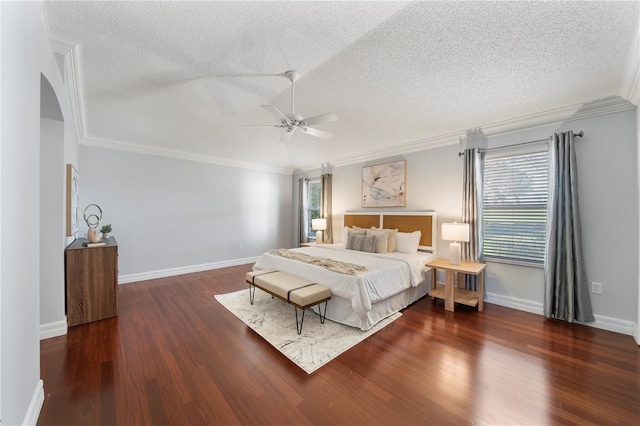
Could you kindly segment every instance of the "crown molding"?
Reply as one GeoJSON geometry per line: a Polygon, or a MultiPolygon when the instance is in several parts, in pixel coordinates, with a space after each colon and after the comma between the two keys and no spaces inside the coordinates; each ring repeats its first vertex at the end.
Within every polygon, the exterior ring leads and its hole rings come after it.
{"type": "MultiPolygon", "coordinates": [[[[88,135],[86,126],[87,120],[84,85],[81,44],[50,33],[50,40],[54,51],[65,56],[65,66],[78,143],[82,145],[174,158],[273,173],[293,175],[294,169],[273,167],[212,156],[154,147],[128,142],[95,137],[88,135]]],[[[603,99],[583,104],[572,105],[475,127],[482,129],[485,136],[491,137],[539,127],[588,118],[633,109],[638,103],[638,82],[640,73],[639,34],[637,31],[627,62],[622,82],[619,90],[623,95],[603,99]]],[[[466,137],[467,130],[463,129],[406,143],[330,160],[331,164],[338,167],[457,144],[466,137]]],[[[315,164],[296,168],[296,170],[308,171],[317,169],[319,165],[315,164]]]]}
{"type": "Polygon", "coordinates": [[[292,175],[293,169],[267,166],[253,163],[245,162],[214,156],[199,154],[176,150],[161,148],[115,140],[89,136],[82,139],[79,143],[81,145],[129,152],[150,155],[193,161],[230,167],[240,168],[264,172],[292,175]]]}
{"type": "Polygon", "coordinates": [[[640,102],[640,31],[640,27],[636,32],[627,60],[624,71],[619,90],[619,95],[623,98],[628,100],[637,106],[640,102]]]}
{"type": "Polygon", "coordinates": [[[579,120],[587,119],[598,116],[630,110],[636,107],[625,99],[617,96],[613,96],[585,103],[567,106],[559,108],[536,113],[486,125],[480,127],[485,136],[495,136],[508,134],[514,132],[579,120]]]}
{"type": "MultiPolygon", "coordinates": [[[[584,119],[634,109],[634,105],[622,97],[615,96],[587,103],[568,106],[519,117],[494,123],[473,127],[481,129],[485,137],[493,137],[530,129],[584,119]]],[[[431,149],[458,144],[462,140],[466,140],[467,130],[465,129],[390,147],[371,151],[365,153],[330,160],[330,163],[337,167],[369,161],[431,149]]],[[[312,164],[298,169],[306,172],[317,169],[317,164],[312,164]]]]}
{"type": "MultiPolygon", "coordinates": [[[[407,143],[392,146],[370,151],[365,153],[338,158],[328,161],[335,167],[345,166],[352,164],[365,162],[393,156],[401,155],[419,151],[457,144],[459,136],[465,133],[457,131],[407,143]]],[[[301,167],[300,170],[309,171],[317,168],[317,164],[301,167]]]]}
{"type": "Polygon", "coordinates": [[[288,168],[273,167],[252,163],[239,161],[213,156],[191,153],[182,151],[159,148],[123,141],[95,137],[88,134],[86,125],[87,119],[84,84],[82,53],[81,43],[76,42],[51,33],[49,33],[49,39],[54,52],[61,54],[65,57],[65,69],[67,76],[66,82],[68,86],[74,118],[74,125],[78,144],[83,145],[124,151],[186,160],[273,173],[292,175],[294,170],[288,168]]]}
{"type": "Polygon", "coordinates": [[[65,82],[68,87],[72,111],[74,118],[74,126],[77,140],[80,141],[86,137],[86,120],[87,116],[86,111],[84,81],[82,63],[82,51],[81,44],[54,34],[49,33],[49,40],[54,52],[63,55],[65,59],[65,82]]]}

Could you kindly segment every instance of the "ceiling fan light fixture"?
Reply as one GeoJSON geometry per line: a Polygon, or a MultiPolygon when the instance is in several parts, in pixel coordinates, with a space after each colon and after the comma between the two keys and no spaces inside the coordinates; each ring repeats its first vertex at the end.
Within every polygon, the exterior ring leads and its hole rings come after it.
{"type": "Polygon", "coordinates": [[[284,76],[291,81],[291,114],[285,114],[280,111],[273,105],[262,105],[262,107],[272,114],[278,120],[279,124],[272,126],[286,129],[280,140],[285,141],[289,139],[297,129],[302,129],[306,134],[327,139],[333,136],[329,133],[305,126],[319,124],[338,120],[337,116],[333,113],[327,113],[307,118],[307,119],[295,113],[294,107],[295,103],[294,101],[295,91],[294,82],[299,79],[300,75],[297,71],[289,70],[284,73],[284,76]]]}

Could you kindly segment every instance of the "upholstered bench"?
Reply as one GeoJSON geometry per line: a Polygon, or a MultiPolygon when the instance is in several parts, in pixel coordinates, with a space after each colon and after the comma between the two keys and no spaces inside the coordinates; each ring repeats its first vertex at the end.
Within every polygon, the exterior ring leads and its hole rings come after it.
{"type": "Polygon", "coordinates": [[[319,309],[321,323],[324,324],[326,313],[327,304],[331,297],[331,291],[328,287],[288,274],[275,270],[270,269],[248,272],[246,275],[246,281],[249,285],[250,295],[250,303],[253,304],[256,287],[290,304],[295,307],[297,333],[301,334],[305,310],[308,308],[325,302],[324,313],[319,309]],[[302,316],[299,322],[297,309],[302,309],[302,316]]]}

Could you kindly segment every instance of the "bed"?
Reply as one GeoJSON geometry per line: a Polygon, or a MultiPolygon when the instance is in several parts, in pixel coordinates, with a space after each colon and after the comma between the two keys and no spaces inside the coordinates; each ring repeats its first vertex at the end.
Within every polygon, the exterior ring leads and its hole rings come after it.
{"type": "MultiPolygon", "coordinates": [[[[253,269],[275,269],[328,286],[332,292],[332,298],[327,308],[326,316],[331,320],[364,330],[368,330],[379,321],[406,307],[426,295],[431,288],[431,276],[424,264],[436,258],[436,235],[437,214],[432,211],[406,212],[346,212],[343,217],[342,242],[337,244],[321,244],[284,251],[293,257],[298,253],[316,258],[333,259],[342,264],[364,266],[366,270],[353,274],[335,272],[324,267],[295,260],[283,255],[282,251],[272,250],[259,257],[253,269]],[[373,229],[397,230],[397,249],[401,251],[371,253],[353,249],[354,240],[363,238],[352,236],[373,229]],[[348,231],[352,234],[349,240],[348,231]]],[[[379,238],[374,238],[379,248],[381,242],[379,238]]],[[[374,230],[370,235],[380,235],[374,230]]]]}

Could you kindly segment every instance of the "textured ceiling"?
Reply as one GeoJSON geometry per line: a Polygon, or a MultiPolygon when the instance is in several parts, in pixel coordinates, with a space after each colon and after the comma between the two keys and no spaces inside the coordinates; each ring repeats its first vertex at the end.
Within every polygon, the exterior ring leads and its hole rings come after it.
{"type": "Polygon", "coordinates": [[[471,128],[618,95],[638,23],[638,2],[119,2],[73,2],[57,1],[44,3],[50,33],[81,43],[86,113],[86,134],[94,138],[251,163],[276,169],[295,169],[332,162],[471,128]],[[272,104],[284,112],[290,111],[290,82],[276,75],[290,69],[298,70],[302,76],[296,83],[296,112],[307,117],[332,111],[340,120],[316,126],[336,135],[329,141],[298,133],[290,142],[279,143],[280,128],[242,128],[243,124],[272,124],[276,120],[259,105],[272,104]]]}

